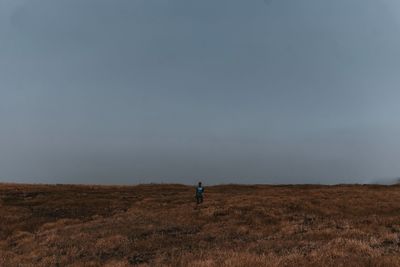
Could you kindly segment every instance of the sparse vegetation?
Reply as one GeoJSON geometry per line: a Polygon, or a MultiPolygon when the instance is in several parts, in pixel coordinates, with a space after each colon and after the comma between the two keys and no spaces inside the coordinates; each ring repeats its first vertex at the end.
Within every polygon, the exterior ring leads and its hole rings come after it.
{"type": "Polygon", "coordinates": [[[97,186],[51,185],[25,185],[1,184],[0,189],[0,266],[129,266],[133,265],[150,266],[400,266],[400,186],[351,186],[248,186],[226,185],[207,187],[204,203],[197,208],[194,197],[194,188],[181,185],[97,186]]]}

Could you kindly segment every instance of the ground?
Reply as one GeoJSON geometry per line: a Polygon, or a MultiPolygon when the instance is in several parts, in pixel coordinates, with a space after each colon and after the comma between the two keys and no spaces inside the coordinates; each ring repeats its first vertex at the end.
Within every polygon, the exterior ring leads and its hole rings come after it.
{"type": "Polygon", "coordinates": [[[206,187],[204,203],[199,206],[195,205],[194,188],[182,185],[95,186],[69,185],[28,185],[0,184],[0,266],[129,266],[133,265],[148,266],[400,266],[400,186],[354,185],[322,186],[306,185],[302,186],[226,185],[206,187]]]}

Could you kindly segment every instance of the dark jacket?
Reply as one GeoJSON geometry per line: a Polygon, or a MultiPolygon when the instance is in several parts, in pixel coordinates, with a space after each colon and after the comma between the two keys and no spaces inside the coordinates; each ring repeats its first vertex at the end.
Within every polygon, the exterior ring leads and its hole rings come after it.
{"type": "Polygon", "coordinates": [[[199,197],[203,196],[204,191],[204,187],[197,187],[196,190],[196,196],[200,196],[199,197]]]}

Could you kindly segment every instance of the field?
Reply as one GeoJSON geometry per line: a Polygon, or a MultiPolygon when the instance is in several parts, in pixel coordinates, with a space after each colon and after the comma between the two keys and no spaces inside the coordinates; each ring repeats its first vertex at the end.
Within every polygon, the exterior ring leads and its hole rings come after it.
{"type": "Polygon", "coordinates": [[[226,185],[206,187],[205,202],[197,207],[194,201],[194,188],[182,185],[95,186],[69,185],[28,185],[0,184],[0,266],[129,266],[133,265],[148,266],[400,266],[400,186],[354,185],[322,186],[307,185],[301,186],[250,186],[226,185]]]}

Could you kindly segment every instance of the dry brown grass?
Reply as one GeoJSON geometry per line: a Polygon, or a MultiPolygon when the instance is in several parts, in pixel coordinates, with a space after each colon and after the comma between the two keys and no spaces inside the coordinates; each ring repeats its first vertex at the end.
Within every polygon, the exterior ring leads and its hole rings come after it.
{"type": "Polygon", "coordinates": [[[0,266],[129,266],[133,265],[152,266],[400,266],[400,186],[240,186],[232,185],[207,187],[204,203],[197,208],[194,202],[194,189],[183,185],[93,186],[49,185],[21,185],[1,184],[0,189],[0,266]]]}

